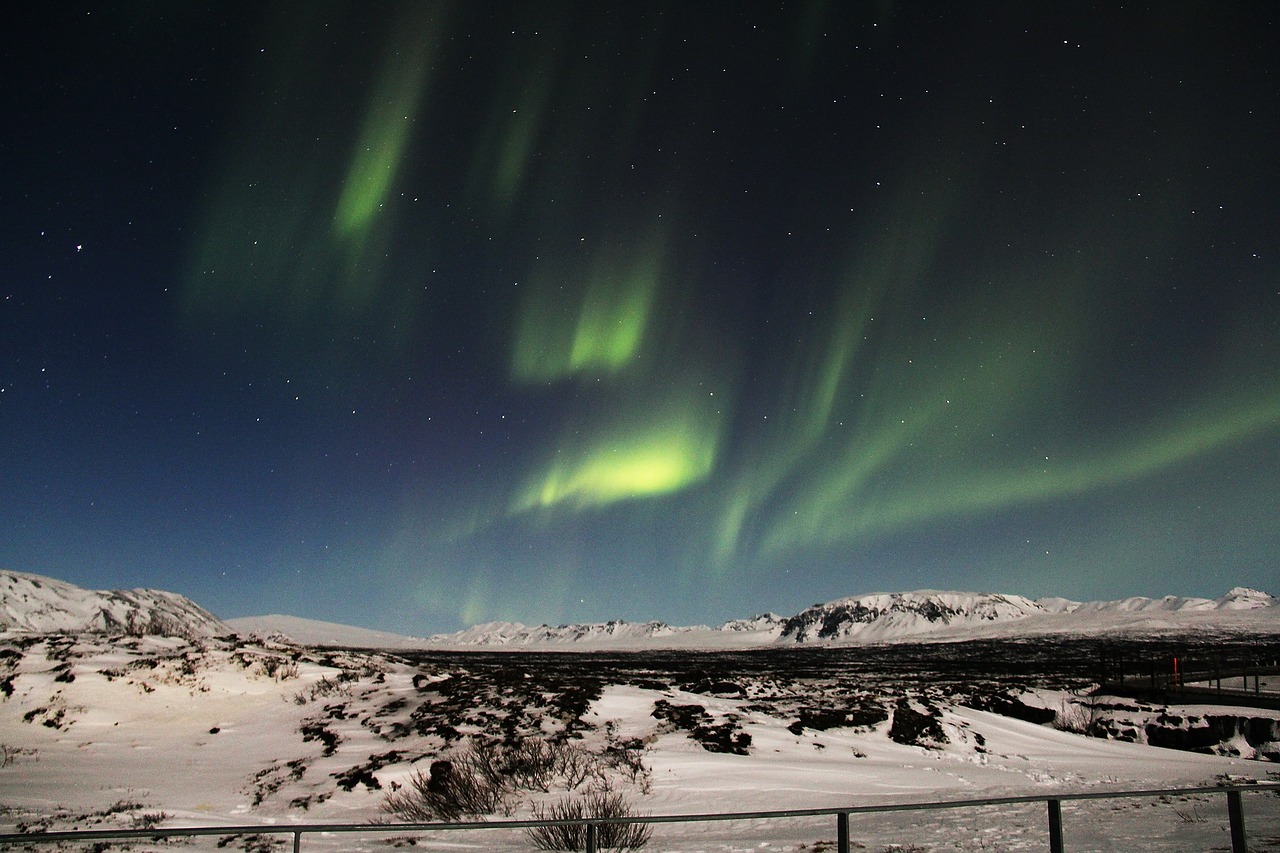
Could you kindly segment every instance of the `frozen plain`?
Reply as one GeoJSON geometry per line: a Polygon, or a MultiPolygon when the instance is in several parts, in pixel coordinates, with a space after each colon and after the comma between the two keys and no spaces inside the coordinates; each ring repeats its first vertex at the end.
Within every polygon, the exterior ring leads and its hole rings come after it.
{"type": "MultiPolygon", "coordinates": [[[[300,646],[280,639],[6,635],[1,643],[7,697],[0,704],[2,831],[74,828],[363,822],[387,819],[382,807],[389,792],[472,736],[552,737],[569,731],[584,749],[602,750],[609,740],[643,743],[644,784],[617,782],[637,812],[656,815],[810,808],[1276,780],[1277,764],[1238,756],[1193,753],[1077,735],[970,707],[978,694],[1012,694],[1045,708],[1067,708],[1087,684],[1091,649],[1047,639],[882,646],[857,651],[810,649],[789,652],[393,653],[300,646]],[[712,752],[694,730],[654,716],[658,704],[700,710],[703,727],[747,748],[712,752]],[[906,743],[889,735],[904,702],[937,726],[906,743]],[[816,722],[818,709],[847,708],[847,726],[816,722]]],[[[1068,850],[1229,850],[1224,796],[1197,796],[1063,804],[1068,850]]],[[[851,827],[855,844],[869,850],[1046,850],[1044,806],[1036,805],[858,816],[851,827]]],[[[833,850],[833,819],[658,826],[647,850],[833,850]]],[[[493,830],[476,835],[307,837],[303,849],[532,849],[519,831],[493,830]]],[[[1280,850],[1280,797],[1262,790],[1244,797],[1252,850],[1280,850]]],[[[265,836],[182,844],[186,847],[265,850],[274,846],[265,836]]],[[[564,793],[527,794],[511,805],[511,817],[529,817],[533,806],[564,793]]],[[[1204,709],[1176,708],[1188,717],[1204,709]]]]}

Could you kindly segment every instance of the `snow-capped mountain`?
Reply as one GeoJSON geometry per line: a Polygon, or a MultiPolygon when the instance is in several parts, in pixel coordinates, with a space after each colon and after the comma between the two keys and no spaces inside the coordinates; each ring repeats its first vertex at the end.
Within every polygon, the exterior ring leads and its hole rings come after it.
{"type": "Polygon", "coordinates": [[[930,633],[942,628],[1019,619],[1047,612],[1044,607],[1029,599],[1015,595],[922,590],[902,593],[881,593],[845,598],[815,605],[786,620],[781,633],[782,638],[802,643],[818,640],[833,641],[850,640],[879,641],[930,633]]]}
{"type": "Polygon", "coordinates": [[[1113,612],[1163,612],[1167,613],[1232,610],[1251,610],[1276,606],[1278,600],[1266,592],[1243,587],[1236,587],[1220,598],[1212,599],[1168,595],[1160,598],[1132,597],[1118,600],[1080,603],[1058,598],[1042,599],[1037,602],[1049,612],[1090,613],[1113,612]]]}
{"type": "Polygon", "coordinates": [[[231,634],[230,629],[213,615],[183,596],[167,591],[148,589],[105,591],[89,590],[64,582],[38,575],[0,569],[0,630],[42,633],[98,633],[195,637],[231,634]]]}
{"type": "Polygon", "coordinates": [[[605,623],[530,627],[517,623],[485,623],[455,633],[434,635],[425,643],[431,647],[542,648],[658,648],[725,649],[767,646],[888,642],[913,639],[938,640],[1050,635],[1147,634],[1208,630],[1253,633],[1280,633],[1280,607],[1276,599],[1263,592],[1238,587],[1217,600],[1173,596],[1084,603],[1060,598],[1033,600],[1019,595],[925,590],[855,596],[815,605],[789,618],[768,613],[748,619],[734,620],[717,627],[674,627],[661,622],[632,623],[615,621],[605,623]]]}
{"type": "Polygon", "coordinates": [[[485,623],[451,634],[434,635],[425,642],[431,647],[542,648],[659,648],[726,649],[768,646],[891,642],[905,640],[945,640],[1056,635],[1145,634],[1209,631],[1280,634],[1280,602],[1265,592],[1240,587],[1217,599],[1168,596],[1156,599],[1137,597],[1113,601],[1079,602],[1061,598],[1029,599],[1020,595],[926,590],[862,595],[817,604],[789,618],[767,613],[753,618],[730,621],[716,628],[671,626],[661,622],[633,623],[615,621],[595,624],[528,627],[517,623],[485,623]]]}
{"type": "Polygon", "coordinates": [[[623,648],[632,647],[655,648],[741,648],[766,645],[776,641],[787,619],[772,613],[766,613],[746,619],[732,620],[714,628],[705,625],[673,626],[661,621],[631,622],[616,620],[600,623],[527,626],[520,623],[493,622],[477,625],[454,633],[433,635],[428,641],[431,645],[481,647],[544,647],[623,648]]]}
{"type": "Polygon", "coordinates": [[[767,612],[750,618],[733,620],[725,623],[718,629],[721,631],[731,633],[748,633],[780,635],[787,619],[771,612],[767,612]]]}
{"type": "Polygon", "coordinates": [[[550,644],[596,644],[636,640],[640,641],[670,637],[679,634],[704,633],[712,630],[705,626],[673,627],[659,620],[640,623],[613,620],[602,623],[528,626],[510,622],[493,622],[476,625],[453,634],[433,636],[432,641],[446,640],[452,644],[475,646],[526,646],[550,644]]]}
{"type": "Polygon", "coordinates": [[[1167,596],[1158,599],[1135,597],[1112,601],[1078,602],[1061,598],[1032,600],[1019,595],[928,590],[862,595],[816,604],[788,618],[771,613],[729,621],[720,626],[673,626],[660,621],[525,626],[514,622],[491,622],[424,639],[283,615],[220,620],[181,595],[158,590],[94,591],[37,575],[0,570],[0,631],[81,633],[86,632],[196,636],[280,634],[302,644],[359,648],[616,649],[743,649],[770,646],[1021,637],[1055,635],[1162,634],[1193,631],[1280,634],[1280,601],[1265,592],[1239,587],[1216,599],[1167,596]]]}

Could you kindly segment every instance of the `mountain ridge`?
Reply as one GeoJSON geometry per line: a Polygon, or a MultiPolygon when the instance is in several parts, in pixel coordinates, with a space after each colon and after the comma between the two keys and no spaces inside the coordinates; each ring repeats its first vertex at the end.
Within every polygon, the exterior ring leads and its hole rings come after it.
{"type": "Polygon", "coordinates": [[[184,596],[161,590],[88,590],[45,576],[0,569],[0,632],[153,634],[194,637],[232,634],[282,635],[302,644],[376,648],[505,649],[728,649],[1040,635],[1062,633],[1164,633],[1181,630],[1223,630],[1280,634],[1280,602],[1268,593],[1240,586],[1215,599],[1167,595],[1161,598],[1130,597],[1111,601],[1080,602],[1052,597],[1034,600],[1014,594],[933,590],[864,594],[820,602],[788,618],[769,612],[716,625],[674,626],[658,620],[527,626],[516,622],[491,622],[421,638],[280,614],[221,620],[184,596]]]}
{"type": "MultiPolygon", "coordinates": [[[[718,626],[673,626],[661,621],[633,622],[617,620],[595,623],[527,626],[517,622],[490,622],[424,638],[403,638],[402,647],[471,650],[597,650],[659,649],[726,650],[908,641],[938,641],[1061,634],[1155,634],[1198,631],[1280,634],[1280,602],[1265,592],[1239,587],[1216,599],[1172,596],[1153,598],[1132,597],[1113,601],[1078,602],[1062,598],[1029,599],[1017,595],[926,590],[853,596],[816,604],[789,618],[770,613],[726,622],[718,626]]],[[[266,616],[226,620],[242,632],[262,632],[275,626],[266,616]]],[[[346,645],[375,646],[365,629],[354,629],[346,645]]],[[[294,619],[295,632],[281,631],[304,643],[317,638],[294,619]]]]}

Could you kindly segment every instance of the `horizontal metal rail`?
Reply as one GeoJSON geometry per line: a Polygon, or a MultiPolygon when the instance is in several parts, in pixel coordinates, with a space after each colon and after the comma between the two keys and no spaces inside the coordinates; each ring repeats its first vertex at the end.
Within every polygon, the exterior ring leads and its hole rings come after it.
{"type": "Polygon", "coordinates": [[[943,810],[1040,803],[1047,805],[1048,833],[1051,853],[1061,853],[1063,849],[1061,803],[1071,801],[1209,794],[1224,794],[1228,801],[1228,814],[1233,853],[1246,853],[1242,792],[1270,791],[1280,795],[1280,783],[1259,783],[1181,788],[1123,790],[900,803],[766,811],[656,815],[556,820],[500,820],[488,821],[348,824],[236,825],[119,830],[85,830],[0,834],[0,846],[65,842],[145,840],[179,837],[254,835],[292,835],[294,853],[300,850],[303,834],[359,833],[363,834],[526,829],[559,826],[586,826],[586,850],[595,853],[598,828],[608,824],[655,824],[766,820],[825,816],[837,818],[837,851],[849,853],[849,817],[856,815],[898,812],[943,810]]]}

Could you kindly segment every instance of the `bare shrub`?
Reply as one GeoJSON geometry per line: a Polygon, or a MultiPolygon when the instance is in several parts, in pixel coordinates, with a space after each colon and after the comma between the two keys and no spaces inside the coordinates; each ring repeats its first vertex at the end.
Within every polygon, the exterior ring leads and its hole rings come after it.
{"type": "MultiPolygon", "coordinates": [[[[549,806],[536,805],[533,811],[535,819],[551,821],[580,821],[594,819],[615,819],[638,816],[620,793],[608,791],[595,791],[582,796],[563,799],[549,806]]],[[[557,851],[577,851],[586,849],[587,827],[583,822],[529,828],[525,834],[537,849],[557,851]]],[[[651,837],[652,828],[649,824],[626,822],[596,824],[596,845],[598,849],[637,850],[645,846],[651,837]]]]}
{"type": "Polygon", "coordinates": [[[573,791],[585,788],[595,791],[608,790],[612,772],[648,790],[648,771],[641,760],[639,750],[607,750],[602,754],[593,753],[576,744],[523,738],[513,743],[472,744],[443,760],[432,762],[429,774],[416,771],[405,787],[389,792],[381,808],[395,818],[416,822],[456,819],[465,815],[474,816],[511,811],[511,803],[520,792],[535,791],[549,793],[554,790],[573,791]]]}
{"type": "Polygon", "coordinates": [[[505,809],[508,790],[506,785],[497,782],[478,767],[474,760],[475,752],[468,750],[453,760],[438,760],[431,763],[429,775],[417,770],[409,780],[407,787],[388,793],[381,808],[397,818],[410,822],[451,821],[466,816],[483,816],[505,809]]]}
{"type": "Polygon", "coordinates": [[[145,813],[132,816],[130,820],[129,828],[134,830],[143,829],[152,829],[170,818],[169,814],[162,811],[145,813]]]}
{"type": "Polygon", "coordinates": [[[92,814],[96,817],[102,817],[134,811],[138,811],[146,807],[143,804],[133,799],[125,798],[117,801],[111,805],[92,814]]]}
{"type": "Polygon", "coordinates": [[[576,790],[590,781],[601,783],[605,781],[604,765],[599,757],[566,743],[557,744],[556,763],[556,773],[561,780],[565,790],[570,791],[576,790]]]}
{"type": "Polygon", "coordinates": [[[650,769],[643,761],[643,752],[636,750],[628,750],[619,752],[607,753],[606,757],[610,766],[628,782],[639,790],[642,794],[647,795],[651,793],[652,781],[650,769]]]}
{"type": "Polygon", "coordinates": [[[237,834],[220,837],[216,846],[220,849],[236,844],[247,853],[272,853],[284,847],[285,840],[271,835],[258,834],[242,835],[237,834]]]}
{"type": "MultiPolygon", "coordinates": [[[[1198,803],[1192,798],[1181,798],[1177,801],[1181,804],[1181,808],[1174,806],[1172,810],[1182,823],[1208,823],[1208,818],[1201,814],[1198,803]]],[[[1159,801],[1163,804],[1172,805],[1175,801],[1172,797],[1162,796],[1159,801]]]]}
{"type": "MultiPolygon", "coordinates": [[[[266,654],[256,660],[256,671],[258,675],[273,679],[274,681],[281,682],[298,678],[300,674],[298,659],[271,654],[266,654]]],[[[250,665],[249,658],[238,651],[233,657],[237,662],[246,667],[250,665]]]]}
{"type": "Polygon", "coordinates": [[[6,743],[0,743],[0,767],[6,767],[17,762],[20,757],[27,756],[33,757],[37,755],[38,749],[17,746],[6,743]]]}
{"type": "Polygon", "coordinates": [[[1063,696],[1052,725],[1057,730],[1082,734],[1092,734],[1100,721],[1103,711],[1098,697],[1080,693],[1074,693],[1063,696]]]}
{"type": "Polygon", "coordinates": [[[466,757],[470,764],[494,784],[512,789],[525,789],[549,792],[557,774],[558,756],[562,745],[553,745],[537,739],[524,739],[508,745],[498,744],[470,748],[466,757]]]}
{"type": "MultiPolygon", "coordinates": [[[[347,672],[345,670],[334,678],[324,677],[307,688],[294,694],[292,702],[296,705],[304,705],[319,698],[334,696],[350,697],[351,690],[347,683],[352,678],[346,678],[347,672]]],[[[287,674],[278,678],[279,681],[284,678],[297,677],[298,665],[292,662],[292,675],[287,674]]],[[[277,673],[282,671],[277,669],[277,673]]]]}
{"type": "Polygon", "coordinates": [[[648,745],[640,739],[636,738],[624,740],[619,737],[617,723],[611,720],[605,727],[607,744],[601,757],[607,766],[618,773],[646,794],[650,792],[651,775],[648,767],[644,762],[644,756],[648,750],[648,745]]]}

